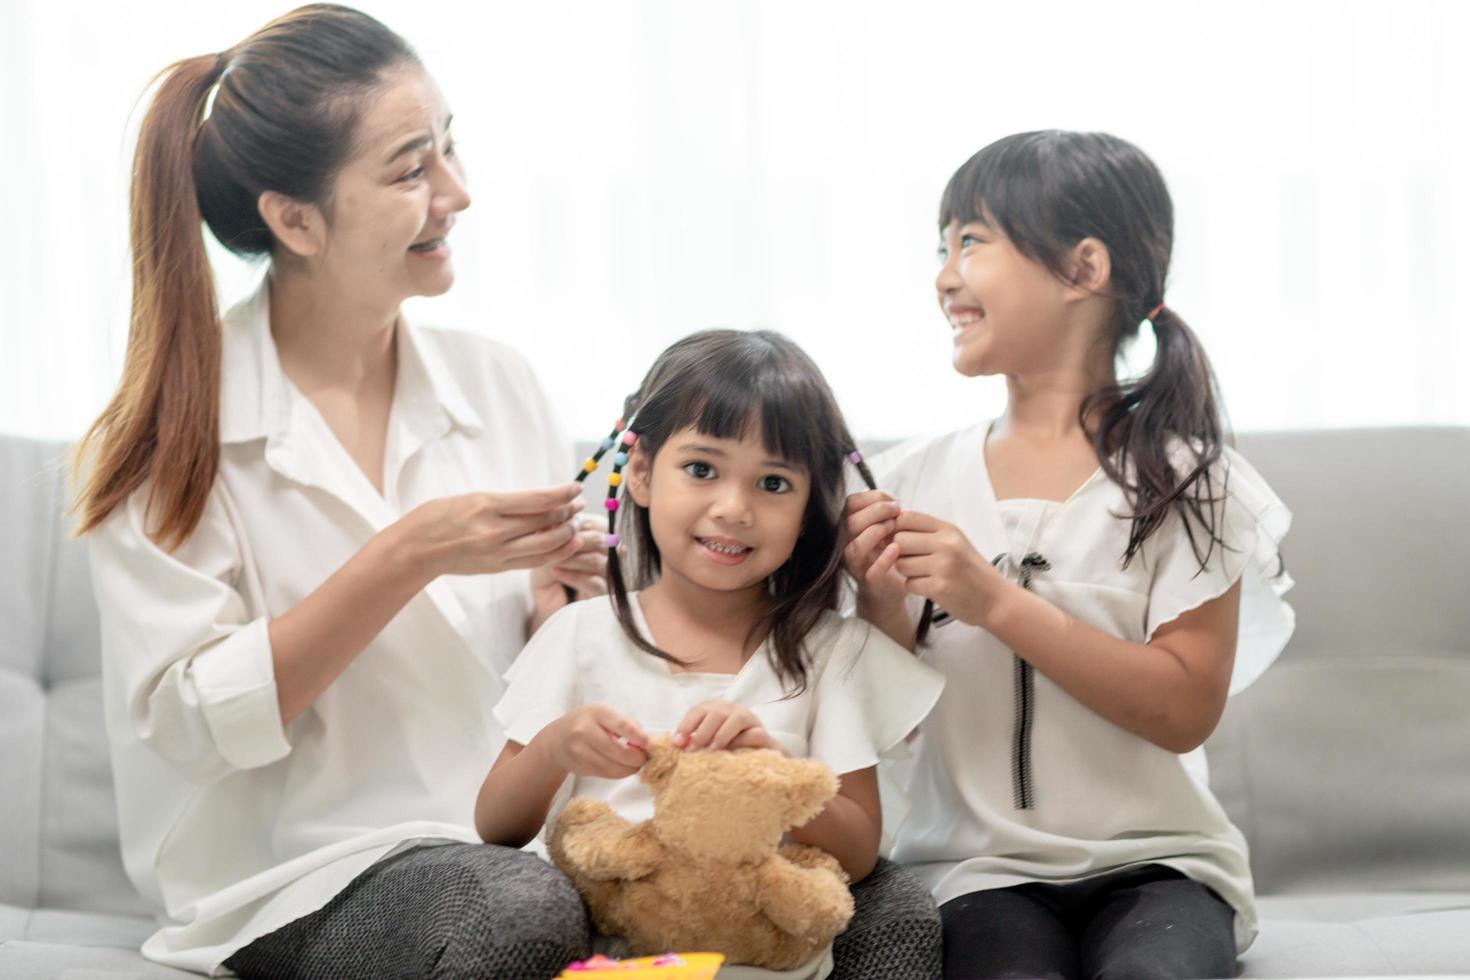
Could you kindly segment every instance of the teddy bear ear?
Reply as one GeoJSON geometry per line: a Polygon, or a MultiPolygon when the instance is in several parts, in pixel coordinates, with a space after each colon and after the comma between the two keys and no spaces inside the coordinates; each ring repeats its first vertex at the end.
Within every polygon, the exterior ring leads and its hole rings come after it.
{"type": "Polygon", "coordinates": [[[653,740],[647,748],[648,758],[640,773],[640,780],[651,787],[656,788],[671,776],[680,756],[681,752],[668,737],[661,737],[653,740]]]}
{"type": "Polygon", "coordinates": [[[789,760],[795,763],[790,793],[790,804],[787,815],[790,826],[799,826],[813,818],[838,791],[840,782],[828,767],[815,760],[789,760]]]}

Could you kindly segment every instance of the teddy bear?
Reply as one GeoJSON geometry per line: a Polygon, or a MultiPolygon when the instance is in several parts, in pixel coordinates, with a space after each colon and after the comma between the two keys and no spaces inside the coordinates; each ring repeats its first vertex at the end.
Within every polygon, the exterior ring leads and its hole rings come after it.
{"type": "Polygon", "coordinates": [[[852,918],[854,908],[845,873],[835,858],[817,848],[781,843],[782,833],[813,818],[838,791],[837,778],[819,761],[791,758],[771,749],[684,751],[662,737],[651,744],[640,777],[653,793],[655,812],[651,819],[633,826],[603,801],[574,798],[555,820],[547,846],[553,862],[574,882],[603,934],[625,937],[635,954],[648,955],[675,949],[724,953],[728,961],[782,971],[802,965],[824,949],[852,918]]]}

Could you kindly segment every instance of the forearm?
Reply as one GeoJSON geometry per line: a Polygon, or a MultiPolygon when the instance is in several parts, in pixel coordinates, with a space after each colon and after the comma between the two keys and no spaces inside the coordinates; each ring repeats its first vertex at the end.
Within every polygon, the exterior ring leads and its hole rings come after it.
{"type": "Polygon", "coordinates": [[[307,709],[377,635],[431,579],[389,530],[377,535],[306,598],[269,623],[268,629],[282,721],[288,723],[307,709]]]}
{"type": "Polygon", "coordinates": [[[570,773],[554,764],[546,747],[546,729],[523,747],[510,742],[482,783],[475,806],[475,822],[477,831],[484,842],[520,848],[536,837],[545,823],[552,803],[570,773]]]}
{"type": "Polygon", "coordinates": [[[839,795],[830,800],[820,814],[801,827],[791,830],[788,836],[793,842],[819,848],[836,858],[852,882],[860,881],[872,871],[876,862],[881,833],[881,823],[855,801],[839,795]]]}
{"type": "Polygon", "coordinates": [[[1186,752],[1200,745],[1218,723],[1233,657],[1227,657],[1208,674],[1200,673],[1164,646],[1129,642],[1087,625],[1036,594],[1007,582],[989,608],[983,627],[1073,697],[1110,722],[1172,752],[1186,752]]]}

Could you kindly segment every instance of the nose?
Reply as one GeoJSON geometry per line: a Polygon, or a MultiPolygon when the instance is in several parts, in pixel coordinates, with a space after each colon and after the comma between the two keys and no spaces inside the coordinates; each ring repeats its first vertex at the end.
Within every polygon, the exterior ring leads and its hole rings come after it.
{"type": "Polygon", "coordinates": [[[958,257],[954,249],[945,258],[936,276],[935,286],[938,297],[942,301],[945,295],[959,288],[962,282],[957,270],[958,257]]]}
{"type": "Polygon", "coordinates": [[[431,206],[436,218],[443,219],[455,213],[465,210],[472,203],[464,173],[457,162],[447,162],[444,166],[438,167],[431,206]]]}
{"type": "Polygon", "coordinates": [[[752,513],[746,488],[742,487],[735,481],[727,481],[715,498],[711,506],[710,515],[715,521],[748,527],[752,524],[752,513]]]}

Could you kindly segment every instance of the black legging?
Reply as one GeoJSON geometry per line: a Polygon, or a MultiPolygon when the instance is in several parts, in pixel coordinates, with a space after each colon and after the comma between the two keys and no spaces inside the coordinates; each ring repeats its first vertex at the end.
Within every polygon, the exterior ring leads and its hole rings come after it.
{"type": "Polygon", "coordinates": [[[1032,883],[972,893],[947,902],[940,908],[944,937],[944,977],[971,980],[986,978],[1127,978],[1131,980],[1202,978],[1227,978],[1235,976],[1234,911],[1211,890],[1167,866],[1148,865],[1063,884],[1032,883]]]}

